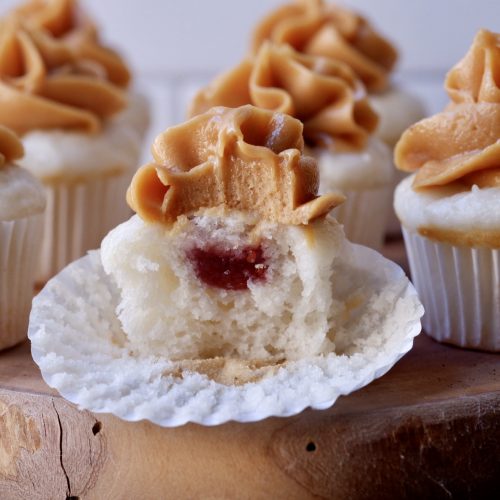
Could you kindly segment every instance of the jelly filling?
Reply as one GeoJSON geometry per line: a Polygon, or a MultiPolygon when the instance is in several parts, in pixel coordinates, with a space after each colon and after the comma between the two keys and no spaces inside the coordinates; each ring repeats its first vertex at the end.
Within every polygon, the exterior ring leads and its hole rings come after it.
{"type": "Polygon", "coordinates": [[[188,254],[196,274],[199,279],[209,286],[227,290],[244,290],[248,289],[248,281],[265,281],[267,268],[266,261],[264,257],[262,247],[246,247],[235,250],[231,250],[214,247],[204,248],[194,248],[188,254]]]}

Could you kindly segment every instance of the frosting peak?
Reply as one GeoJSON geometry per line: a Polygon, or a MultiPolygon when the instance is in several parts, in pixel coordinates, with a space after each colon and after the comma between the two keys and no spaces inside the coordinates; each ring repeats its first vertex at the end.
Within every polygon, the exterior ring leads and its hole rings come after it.
{"type": "Polygon", "coordinates": [[[191,106],[190,115],[198,114],[218,105],[233,107],[249,104],[262,108],[288,114],[302,121],[304,125],[304,139],[312,146],[329,147],[336,150],[350,150],[363,148],[369,136],[375,130],[378,120],[377,116],[370,106],[363,87],[351,69],[343,63],[322,57],[301,54],[287,45],[278,45],[265,42],[254,59],[247,59],[233,69],[219,77],[210,85],[198,93],[191,106]]]}
{"type": "Polygon", "coordinates": [[[78,9],[76,0],[30,0],[15,9],[15,12],[35,26],[39,28],[43,28],[50,32],[52,36],[57,37],[64,36],[74,28],[77,17],[81,17],[82,13],[78,9]]]}
{"type": "Polygon", "coordinates": [[[129,204],[145,221],[173,224],[180,215],[190,215],[201,209],[223,206],[234,209],[256,213],[263,218],[286,224],[306,224],[312,220],[325,215],[345,199],[339,194],[317,195],[319,185],[317,164],[313,158],[303,156],[302,124],[290,116],[249,106],[233,109],[217,107],[178,126],[169,129],[158,137],[153,146],[153,155],[155,163],[144,166],[135,175],[127,194],[129,204]]]}
{"type": "Polygon", "coordinates": [[[105,71],[97,61],[78,56],[68,45],[50,36],[46,32],[37,30],[24,24],[16,17],[10,17],[0,23],[0,122],[22,135],[32,129],[60,128],[94,133],[101,129],[101,121],[120,111],[127,104],[122,90],[103,76],[105,71]]]}
{"type": "Polygon", "coordinates": [[[24,156],[24,149],[21,142],[18,138],[12,131],[5,127],[0,125],[0,168],[4,167],[7,164],[24,156]]]}
{"type": "Polygon", "coordinates": [[[417,171],[414,182],[414,188],[421,188],[444,185],[459,181],[468,186],[476,184],[482,187],[499,185],[500,173],[500,35],[482,29],[476,36],[468,53],[448,74],[445,85],[451,102],[445,111],[415,124],[404,133],[395,149],[395,163],[402,171],[417,171]]]}
{"type": "Polygon", "coordinates": [[[126,87],[130,80],[130,73],[125,63],[117,53],[101,44],[97,30],[93,22],[79,7],[77,0],[30,0],[14,10],[13,14],[29,26],[36,29],[40,30],[66,44],[78,60],[84,60],[98,66],[104,78],[120,87],[126,87]]]}
{"type": "Polygon", "coordinates": [[[295,2],[279,8],[264,19],[256,28],[253,38],[253,52],[256,53],[266,39],[278,43],[287,43],[304,54],[318,55],[342,61],[350,66],[363,82],[369,91],[383,91],[388,85],[388,76],[397,59],[397,52],[391,44],[375,31],[367,20],[358,14],[335,5],[329,5],[321,0],[296,0],[295,2]]]}
{"type": "Polygon", "coordinates": [[[450,98],[454,103],[476,103],[480,102],[500,104],[500,34],[493,33],[483,29],[478,32],[469,51],[461,62],[456,65],[447,75],[445,87],[450,98]]]}

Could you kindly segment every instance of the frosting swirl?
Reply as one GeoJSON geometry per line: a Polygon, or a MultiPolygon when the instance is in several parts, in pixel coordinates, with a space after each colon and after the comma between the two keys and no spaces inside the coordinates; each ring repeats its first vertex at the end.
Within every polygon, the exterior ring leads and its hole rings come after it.
{"type": "Polygon", "coordinates": [[[448,73],[445,85],[451,102],[445,111],[417,123],[404,133],[395,149],[395,161],[399,169],[411,172],[417,171],[413,185],[415,189],[446,185],[459,181],[467,186],[477,185],[481,187],[500,186],[500,35],[482,29],[476,36],[468,54],[448,73]]]}
{"type": "Polygon", "coordinates": [[[15,134],[10,130],[4,126],[0,125],[0,169],[10,163],[24,156],[24,149],[21,142],[15,134]]]}
{"type": "Polygon", "coordinates": [[[397,52],[391,44],[374,30],[367,20],[361,16],[338,6],[325,4],[322,0],[296,0],[295,2],[279,8],[264,19],[255,29],[253,39],[253,52],[255,54],[266,39],[278,43],[287,43],[302,53],[322,56],[342,61],[352,68],[370,92],[382,91],[387,88],[389,81],[388,77],[397,59],[397,52]]]}
{"type": "Polygon", "coordinates": [[[319,183],[317,165],[314,159],[303,155],[302,123],[290,116],[249,106],[234,109],[217,107],[178,126],[170,128],[156,139],[152,149],[155,162],[142,167],[135,175],[127,194],[128,204],[146,221],[173,224],[180,215],[190,215],[201,209],[221,206],[256,213],[268,220],[288,224],[306,224],[312,220],[325,215],[345,199],[339,193],[317,196],[319,183]]]}
{"type": "Polygon", "coordinates": [[[130,80],[130,72],[122,59],[115,51],[103,46],[100,42],[97,30],[91,19],[79,8],[77,0],[30,0],[14,10],[14,14],[31,27],[43,31],[67,45],[77,59],[90,63],[97,67],[102,77],[120,87],[126,87],[130,80]]]}
{"type": "Polygon", "coordinates": [[[103,68],[94,60],[89,60],[79,56],[65,43],[50,36],[45,31],[38,31],[24,25],[15,17],[10,17],[0,23],[0,123],[9,127],[19,134],[23,134],[31,130],[60,128],[95,133],[101,129],[102,121],[123,109],[126,104],[126,99],[122,90],[104,77],[103,68]]]}
{"type": "Polygon", "coordinates": [[[214,106],[236,107],[246,104],[252,104],[258,107],[288,114],[302,121],[304,125],[304,138],[309,145],[327,147],[337,150],[350,150],[363,148],[371,132],[375,130],[378,120],[377,116],[370,106],[362,85],[348,66],[340,62],[320,57],[301,54],[286,45],[277,45],[266,42],[259,51],[255,59],[247,59],[233,69],[219,77],[210,85],[198,93],[191,106],[190,115],[199,114],[214,106]]]}

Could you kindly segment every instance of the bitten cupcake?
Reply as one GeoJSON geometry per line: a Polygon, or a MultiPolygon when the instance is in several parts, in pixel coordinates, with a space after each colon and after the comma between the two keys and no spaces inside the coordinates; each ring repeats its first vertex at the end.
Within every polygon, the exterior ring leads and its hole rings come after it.
{"type": "Polygon", "coordinates": [[[250,106],[235,108],[217,107],[161,134],[152,146],[154,162],[137,170],[126,197],[137,215],[108,233],[100,249],[73,263],[51,280],[34,300],[29,329],[33,355],[46,382],[83,409],[114,414],[127,420],[147,419],[168,427],[193,422],[211,426],[232,420],[255,421],[271,416],[292,416],[307,407],[326,409],[342,394],[348,394],[384,374],[412,345],[413,337],[419,333],[422,308],[415,291],[400,268],[372,250],[346,241],[341,226],[327,213],[344,199],[335,192],[318,196],[318,172],[316,160],[303,154],[303,124],[291,116],[250,106]]]}
{"type": "Polygon", "coordinates": [[[247,106],[235,109],[216,108],[158,136],[153,148],[155,163],[141,168],[135,176],[128,192],[128,201],[138,215],[109,234],[101,246],[103,267],[113,278],[121,291],[122,300],[118,309],[124,331],[136,350],[177,360],[203,360],[217,358],[232,358],[247,363],[277,363],[326,352],[333,347],[328,332],[333,312],[330,282],[335,251],[342,243],[342,229],[333,221],[324,216],[344,199],[341,195],[330,194],[317,197],[318,178],[315,160],[301,155],[303,144],[301,123],[287,116],[247,106]],[[161,308],[152,297],[161,297],[161,308]],[[150,270],[143,273],[140,261],[150,270]]]}
{"type": "Polygon", "coordinates": [[[4,127],[0,125],[0,349],[8,348],[24,340],[27,335],[28,320],[33,294],[37,259],[41,244],[43,223],[43,213],[45,206],[45,195],[42,185],[28,172],[12,163],[23,157],[23,148],[17,136],[4,127]]]}
{"type": "Polygon", "coordinates": [[[279,8],[264,18],[254,31],[252,46],[255,55],[266,40],[290,45],[301,53],[339,60],[350,66],[366,87],[372,104],[380,119],[377,135],[391,147],[395,145],[401,134],[406,128],[424,116],[424,110],[420,101],[408,92],[391,84],[390,75],[396,63],[398,55],[394,46],[376,31],[367,19],[354,12],[321,0],[298,0],[279,8]]]}
{"type": "Polygon", "coordinates": [[[500,58],[500,35],[482,29],[477,35],[467,55],[447,75],[446,86],[451,102],[445,111],[414,125],[404,133],[395,150],[396,165],[403,170],[416,173],[398,186],[395,198],[396,211],[401,220],[414,281],[426,309],[423,328],[435,339],[465,347],[496,351],[500,350],[500,86],[499,78],[500,58]]]}
{"type": "Polygon", "coordinates": [[[0,25],[0,122],[22,135],[26,155],[19,163],[41,180],[46,189],[48,202],[45,220],[45,234],[38,279],[43,282],[71,261],[85,254],[87,250],[97,247],[106,233],[129,216],[129,209],[123,201],[123,195],[135,171],[141,150],[141,143],[147,120],[147,107],[143,98],[126,90],[131,76],[122,59],[114,52],[101,45],[93,25],[72,0],[31,1],[9,15],[0,25]]]}
{"type": "Polygon", "coordinates": [[[189,114],[195,115],[217,105],[238,106],[249,103],[262,108],[289,114],[304,123],[304,136],[308,153],[318,159],[321,177],[321,193],[339,189],[347,195],[347,201],[335,211],[335,218],[344,225],[346,236],[354,242],[377,248],[382,245],[390,204],[392,189],[393,168],[389,151],[383,143],[371,135],[377,124],[377,117],[366,97],[363,86],[349,67],[341,62],[322,57],[300,54],[289,46],[264,43],[255,58],[245,60],[236,67],[218,78],[195,97],[189,114]]]}

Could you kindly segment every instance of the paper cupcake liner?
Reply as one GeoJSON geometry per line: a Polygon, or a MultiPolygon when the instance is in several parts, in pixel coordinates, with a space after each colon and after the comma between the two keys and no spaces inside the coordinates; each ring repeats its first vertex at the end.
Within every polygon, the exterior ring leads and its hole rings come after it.
{"type": "Polygon", "coordinates": [[[426,310],[423,322],[425,332],[437,341],[464,347],[492,351],[500,351],[500,251],[482,248],[459,247],[434,241],[403,228],[403,232],[413,281],[426,310]]]}
{"type": "Polygon", "coordinates": [[[181,377],[172,376],[173,363],[168,359],[140,356],[130,348],[116,315],[119,293],[111,279],[105,274],[97,251],[72,264],[50,281],[34,301],[28,333],[32,343],[32,354],[46,382],[71,402],[91,411],[111,413],[129,422],[147,419],[159,425],[171,427],[193,422],[205,425],[216,425],[232,420],[243,422],[257,421],[272,416],[287,416],[299,413],[306,408],[324,409],[329,407],[340,397],[362,387],[386,373],[412,346],[414,337],[420,332],[423,309],[413,287],[398,266],[369,249],[349,244],[346,266],[353,271],[353,280],[370,290],[365,305],[366,315],[356,315],[343,342],[342,352],[288,363],[266,378],[239,386],[222,385],[200,373],[184,370],[181,377]],[[377,328],[366,328],[367,317],[377,322],[377,328]]]}
{"type": "Polygon", "coordinates": [[[343,225],[346,236],[351,242],[366,246],[379,251],[382,248],[385,236],[387,221],[392,203],[392,184],[381,188],[366,190],[361,190],[343,191],[347,198],[345,202],[333,211],[333,216],[343,225]]]}
{"type": "Polygon", "coordinates": [[[0,221],[0,350],[16,345],[27,338],[28,321],[34,289],[35,274],[42,237],[43,221],[43,214],[11,221],[0,221]]]}
{"type": "Polygon", "coordinates": [[[132,178],[133,172],[128,171],[120,174],[103,176],[77,182],[62,182],[46,183],[47,205],[44,226],[44,238],[39,269],[37,275],[37,282],[44,283],[71,262],[85,255],[88,250],[98,248],[105,235],[112,229],[129,218],[132,214],[125,200],[126,191],[132,178]]]}

